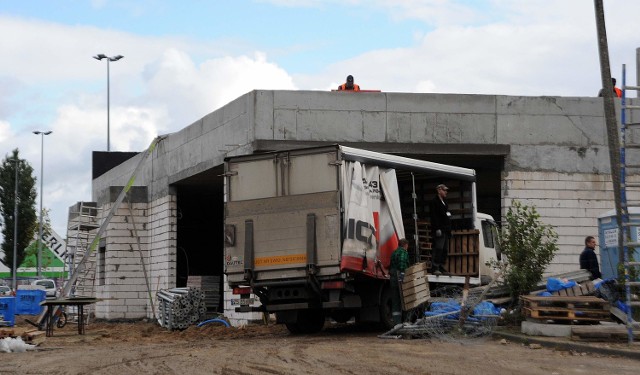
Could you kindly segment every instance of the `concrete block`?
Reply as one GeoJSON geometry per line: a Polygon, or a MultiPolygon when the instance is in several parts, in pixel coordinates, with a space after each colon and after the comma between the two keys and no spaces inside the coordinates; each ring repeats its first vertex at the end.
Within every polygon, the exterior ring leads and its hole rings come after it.
{"type": "Polygon", "coordinates": [[[545,323],[541,323],[529,321],[523,321],[521,324],[521,332],[528,335],[533,336],[560,337],[571,337],[571,325],[551,324],[545,323]]]}

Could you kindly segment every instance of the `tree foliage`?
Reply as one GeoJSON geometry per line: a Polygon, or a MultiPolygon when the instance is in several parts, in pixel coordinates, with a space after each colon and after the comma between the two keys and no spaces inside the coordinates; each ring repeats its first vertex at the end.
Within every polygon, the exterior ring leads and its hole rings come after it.
{"type": "Polygon", "coordinates": [[[512,205],[508,210],[499,237],[502,254],[506,256],[507,266],[504,275],[504,279],[512,297],[515,301],[521,295],[529,293],[536,284],[542,280],[543,273],[552,260],[558,249],[557,244],[558,236],[552,226],[543,224],[535,207],[524,205],[518,201],[513,201],[512,205]]]}
{"type": "Polygon", "coordinates": [[[34,237],[37,219],[35,205],[36,196],[35,181],[33,174],[33,169],[27,161],[19,158],[19,150],[15,148],[11,156],[7,155],[0,166],[0,211],[3,240],[1,247],[5,255],[1,262],[11,269],[13,265],[14,232],[15,226],[15,206],[16,199],[15,195],[16,167],[18,174],[18,212],[17,223],[18,231],[16,251],[16,264],[20,265],[25,256],[25,250],[34,237]]]}

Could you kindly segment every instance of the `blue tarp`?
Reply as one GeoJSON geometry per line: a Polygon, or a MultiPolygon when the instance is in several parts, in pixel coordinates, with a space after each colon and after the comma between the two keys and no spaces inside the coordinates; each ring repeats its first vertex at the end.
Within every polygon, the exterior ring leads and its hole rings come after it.
{"type": "MultiPolygon", "coordinates": [[[[461,309],[460,303],[454,300],[450,300],[446,302],[435,302],[430,305],[430,310],[425,312],[425,316],[433,316],[451,312],[454,314],[450,314],[442,318],[446,319],[452,319],[454,320],[459,318],[459,314],[458,314],[461,309]]],[[[470,314],[469,319],[487,319],[486,315],[500,315],[500,309],[488,301],[484,301],[477,304],[474,308],[472,314],[470,314]]]]}

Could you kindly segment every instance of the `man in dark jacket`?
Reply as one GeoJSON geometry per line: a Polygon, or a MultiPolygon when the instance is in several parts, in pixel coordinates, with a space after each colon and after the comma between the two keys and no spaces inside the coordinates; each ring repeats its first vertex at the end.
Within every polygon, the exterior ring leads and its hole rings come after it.
{"type": "Polygon", "coordinates": [[[448,206],[445,200],[448,192],[448,187],[443,184],[441,184],[436,187],[437,194],[431,202],[429,207],[431,222],[430,220],[432,243],[432,266],[430,272],[435,275],[439,275],[448,271],[444,268],[449,246],[449,239],[451,236],[451,223],[450,219],[451,215],[449,211],[448,206]]]}
{"type": "Polygon", "coordinates": [[[404,272],[409,266],[408,248],[409,242],[403,238],[399,240],[399,246],[392,254],[390,262],[390,284],[392,296],[392,315],[394,324],[402,323],[402,311],[400,291],[400,285],[404,279],[404,272]]]}
{"type": "Polygon", "coordinates": [[[585,247],[581,254],[579,258],[580,268],[588,270],[591,274],[591,280],[597,279],[601,278],[601,273],[599,269],[599,265],[598,260],[596,254],[594,250],[597,245],[595,237],[591,236],[587,236],[585,239],[585,247]]]}

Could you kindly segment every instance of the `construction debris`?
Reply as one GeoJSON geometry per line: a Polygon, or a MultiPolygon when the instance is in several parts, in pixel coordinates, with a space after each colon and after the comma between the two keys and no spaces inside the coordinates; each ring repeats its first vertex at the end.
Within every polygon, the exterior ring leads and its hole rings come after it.
{"type": "Polygon", "coordinates": [[[172,330],[182,330],[205,319],[207,311],[205,300],[205,294],[200,289],[192,287],[186,288],[174,288],[166,290],[160,290],[157,292],[158,308],[158,323],[163,327],[172,330]]]}

